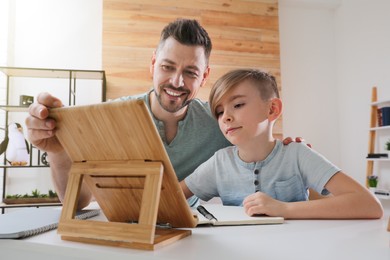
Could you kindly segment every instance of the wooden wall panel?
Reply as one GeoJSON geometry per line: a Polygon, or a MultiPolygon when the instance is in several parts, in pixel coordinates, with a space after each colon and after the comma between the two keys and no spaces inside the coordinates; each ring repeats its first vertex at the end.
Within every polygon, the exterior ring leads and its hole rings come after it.
{"type": "MultiPolygon", "coordinates": [[[[197,19],[208,32],[212,40],[213,48],[210,59],[211,75],[205,87],[201,89],[198,97],[207,101],[210,88],[216,79],[228,71],[235,68],[250,67],[259,68],[270,72],[276,77],[281,91],[278,16],[278,0],[195,0],[191,1],[163,0],[146,1],[142,0],[103,0],[103,68],[106,72],[107,82],[107,98],[113,98],[146,92],[153,86],[149,70],[151,56],[158,43],[161,31],[165,25],[179,17],[197,19]]],[[[274,132],[281,134],[283,129],[279,119],[274,132]]]]}

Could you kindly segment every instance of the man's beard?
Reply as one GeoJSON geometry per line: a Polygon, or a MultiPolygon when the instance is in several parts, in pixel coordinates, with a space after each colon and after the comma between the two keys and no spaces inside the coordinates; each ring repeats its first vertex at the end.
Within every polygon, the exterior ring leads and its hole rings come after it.
{"type": "MultiPolygon", "coordinates": [[[[155,95],[161,107],[168,112],[172,113],[176,113],[177,112],[189,104],[192,100],[188,100],[188,97],[190,93],[189,91],[183,88],[175,88],[171,85],[160,85],[159,88],[159,92],[158,94],[155,90],[155,95]],[[171,89],[177,91],[184,92],[186,93],[186,97],[183,102],[180,105],[176,102],[171,100],[167,100],[168,104],[164,104],[160,93],[165,92],[164,88],[165,89],[171,89]]],[[[168,95],[167,93],[164,94],[168,95]]]]}

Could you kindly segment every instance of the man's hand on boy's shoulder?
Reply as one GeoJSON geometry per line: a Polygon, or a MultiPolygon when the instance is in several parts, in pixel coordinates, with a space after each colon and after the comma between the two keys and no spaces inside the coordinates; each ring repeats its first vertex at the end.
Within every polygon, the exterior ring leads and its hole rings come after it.
{"type": "MultiPolygon", "coordinates": [[[[283,144],[286,145],[287,145],[295,141],[295,142],[299,143],[304,142],[306,141],[304,139],[300,137],[296,137],[294,141],[291,137],[286,137],[288,138],[283,139],[283,144]]],[[[311,144],[307,144],[307,146],[311,148],[312,147],[311,144]]]]}

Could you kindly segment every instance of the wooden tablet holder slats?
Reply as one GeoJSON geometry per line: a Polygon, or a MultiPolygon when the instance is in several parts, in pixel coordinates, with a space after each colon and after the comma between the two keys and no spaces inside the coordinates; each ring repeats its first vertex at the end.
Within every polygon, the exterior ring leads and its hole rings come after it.
{"type": "Polygon", "coordinates": [[[99,244],[152,250],[160,246],[174,242],[191,234],[191,230],[162,229],[156,228],[157,223],[168,224],[176,228],[192,228],[196,226],[198,221],[189,207],[179,184],[175,173],[152,118],[143,100],[131,100],[127,101],[104,103],[93,105],[52,109],[49,115],[57,121],[56,136],[71,159],[72,165],[63,204],[63,210],[58,229],[62,239],[83,242],[99,244]],[[108,222],[74,219],[82,183],[87,185],[107,218],[108,222]]]}
{"type": "Polygon", "coordinates": [[[161,245],[173,242],[191,234],[191,230],[177,230],[173,229],[156,231],[156,224],[163,174],[163,166],[161,162],[144,162],[115,161],[111,162],[86,162],[74,163],[72,167],[58,232],[62,235],[62,239],[76,241],[119,246],[152,250],[161,245]],[[85,180],[95,198],[110,222],[99,222],[88,220],[78,220],[74,218],[81,184],[85,180]],[[135,196],[142,196],[142,202],[139,209],[139,216],[130,216],[133,211],[126,210],[135,205],[122,198],[131,198],[135,196]],[[107,216],[107,212],[112,214],[107,216]]]}

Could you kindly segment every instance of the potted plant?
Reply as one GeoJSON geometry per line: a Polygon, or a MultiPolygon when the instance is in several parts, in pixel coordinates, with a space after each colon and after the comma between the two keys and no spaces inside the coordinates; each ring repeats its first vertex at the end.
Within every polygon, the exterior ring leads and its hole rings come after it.
{"type": "Polygon", "coordinates": [[[56,192],[55,192],[51,190],[48,191],[48,194],[42,194],[38,189],[34,189],[30,194],[27,193],[23,195],[21,194],[6,195],[6,196],[3,200],[4,203],[9,204],[20,204],[39,203],[56,203],[60,202],[56,192]]]}
{"type": "Polygon", "coordinates": [[[390,139],[386,142],[385,147],[388,152],[389,150],[390,152],[390,139]]]}
{"type": "Polygon", "coordinates": [[[378,176],[374,175],[371,175],[367,177],[368,181],[368,185],[370,189],[375,189],[377,187],[378,181],[378,176]]]}

